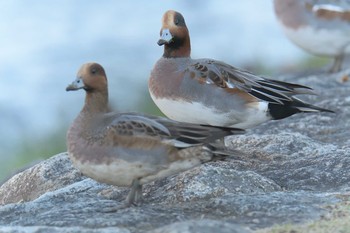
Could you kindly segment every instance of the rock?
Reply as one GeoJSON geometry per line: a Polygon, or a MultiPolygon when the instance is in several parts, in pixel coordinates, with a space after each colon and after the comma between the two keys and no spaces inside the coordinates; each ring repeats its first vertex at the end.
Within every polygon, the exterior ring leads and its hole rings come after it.
{"type": "Polygon", "coordinates": [[[54,233],[79,233],[83,232],[88,233],[130,233],[130,231],[126,229],[114,227],[99,229],[95,229],[79,227],[58,227],[36,226],[16,226],[12,227],[7,226],[3,227],[0,227],[0,232],[12,232],[23,233],[21,232],[30,233],[41,233],[45,232],[54,233]]]}
{"type": "Polygon", "coordinates": [[[38,164],[22,172],[15,175],[2,185],[0,189],[0,205],[34,200],[44,193],[58,189],[83,179],[79,171],[73,168],[72,164],[67,158],[66,153],[62,153],[38,164]]]}
{"type": "Polygon", "coordinates": [[[204,219],[196,221],[185,221],[180,223],[176,223],[160,228],[157,229],[152,232],[157,233],[189,233],[193,232],[208,233],[217,232],[219,228],[220,229],[219,233],[245,233],[252,232],[246,229],[245,229],[238,225],[234,224],[225,223],[223,222],[204,219]]]}
{"type": "Polygon", "coordinates": [[[294,133],[277,133],[274,135],[257,134],[245,135],[232,138],[227,138],[228,146],[242,151],[247,155],[238,159],[247,162],[240,166],[240,170],[248,170],[253,171],[268,179],[272,180],[285,190],[295,191],[300,190],[319,191],[326,192],[349,191],[350,176],[348,172],[350,169],[350,146],[338,147],[335,144],[321,143],[296,132],[294,133]]]}
{"type": "Polygon", "coordinates": [[[149,185],[144,188],[146,200],[163,201],[161,202],[176,204],[180,202],[207,200],[230,193],[241,194],[254,194],[278,191],[282,190],[274,181],[265,178],[254,172],[248,171],[238,171],[232,168],[232,164],[225,162],[218,163],[214,163],[206,164],[200,167],[196,167],[190,171],[181,173],[177,176],[155,182],[155,185],[149,185]]]}
{"type": "Polygon", "coordinates": [[[311,86],[322,95],[310,96],[307,100],[321,106],[335,110],[336,114],[323,113],[317,114],[299,114],[283,120],[270,122],[250,130],[244,135],[227,137],[224,142],[228,148],[238,151],[225,161],[212,162],[177,175],[145,185],[144,190],[144,204],[138,207],[122,208],[122,204],[128,192],[128,188],[119,188],[101,184],[83,176],[72,167],[66,153],[59,154],[14,176],[0,188],[0,231],[37,232],[173,232],[246,232],[285,223],[303,223],[307,221],[320,219],[331,210],[325,206],[341,202],[339,196],[350,191],[350,101],[350,82],[342,83],[338,82],[345,72],[331,75],[327,74],[297,78],[292,77],[283,77],[287,81],[296,82],[311,86]]]}

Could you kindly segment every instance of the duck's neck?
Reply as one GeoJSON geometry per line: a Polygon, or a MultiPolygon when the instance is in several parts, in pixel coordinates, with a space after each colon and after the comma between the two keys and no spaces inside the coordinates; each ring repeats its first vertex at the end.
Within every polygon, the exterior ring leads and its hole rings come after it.
{"type": "Polygon", "coordinates": [[[108,102],[108,90],[104,90],[106,91],[93,92],[95,91],[89,92],[87,92],[85,100],[85,104],[83,108],[82,112],[91,114],[92,115],[100,113],[105,113],[109,111],[108,102]]]}
{"type": "Polygon", "coordinates": [[[304,12],[306,7],[308,11],[312,11],[312,5],[304,2],[305,1],[291,0],[274,0],[274,7],[276,15],[282,19],[282,21],[285,21],[285,24],[291,24],[294,22],[298,22],[303,20],[304,18],[303,14],[300,12],[304,12]]]}
{"type": "Polygon", "coordinates": [[[175,37],[172,43],[164,45],[164,50],[163,57],[168,58],[169,58],[190,57],[191,53],[191,47],[189,35],[184,38],[180,39],[175,37]]]}

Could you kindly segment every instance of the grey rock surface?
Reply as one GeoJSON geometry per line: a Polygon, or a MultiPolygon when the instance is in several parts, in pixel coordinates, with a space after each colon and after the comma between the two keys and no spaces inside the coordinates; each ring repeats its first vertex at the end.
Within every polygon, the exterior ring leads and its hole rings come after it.
{"type": "Polygon", "coordinates": [[[194,232],[209,233],[218,232],[219,228],[221,233],[246,233],[250,232],[250,231],[240,226],[235,224],[231,224],[220,221],[216,221],[203,219],[202,220],[194,221],[186,221],[178,223],[171,224],[171,225],[156,229],[153,233],[190,233],[194,232]]]}
{"type": "Polygon", "coordinates": [[[334,110],[336,114],[325,113],[315,114],[299,114],[280,121],[272,121],[250,130],[244,135],[226,137],[225,143],[228,148],[240,151],[226,160],[209,163],[177,175],[145,185],[143,206],[123,208],[123,202],[128,192],[128,188],[111,187],[94,181],[81,175],[71,164],[66,153],[59,154],[14,176],[0,187],[0,232],[160,232],[245,232],[281,223],[299,223],[320,218],[329,211],[325,206],[339,202],[338,194],[350,192],[350,82],[342,83],[338,81],[350,70],[331,75],[327,74],[313,75],[305,77],[283,77],[287,81],[296,82],[313,87],[320,95],[307,97],[309,102],[334,110]]]}
{"type": "Polygon", "coordinates": [[[69,160],[67,160],[65,156],[54,156],[54,157],[33,166],[26,170],[15,175],[2,185],[0,189],[0,205],[25,201],[30,201],[49,191],[58,189],[65,186],[80,180],[83,179],[79,171],[75,170],[69,160]]]}

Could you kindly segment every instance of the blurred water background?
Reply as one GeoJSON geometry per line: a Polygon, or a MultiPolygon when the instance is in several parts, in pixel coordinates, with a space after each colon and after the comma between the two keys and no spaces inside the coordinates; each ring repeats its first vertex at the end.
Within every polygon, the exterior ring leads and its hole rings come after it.
{"type": "Polygon", "coordinates": [[[120,111],[138,111],[159,114],[148,95],[147,80],[153,65],[162,54],[163,48],[157,45],[161,23],[161,17],[166,10],[173,9],[182,13],[186,20],[191,36],[193,58],[209,57],[225,61],[236,66],[266,75],[272,75],[289,70],[298,70],[314,59],[289,42],[284,36],[277,23],[273,11],[272,0],[259,1],[255,0],[236,1],[228,0],[190,1],[186,0],[166,1],[162,0],[142,1],[116,1],[112,0],[96,1],[75,0],[45,1],[34,0],[30,1],[13,0],[0,2],[0,168],[0,182],[12,172],[28,163],[47,158],[60,152],[66,151],[65,134],[70,123],[79,112],[84,100],[84,92],[65,93],[65,87],[74,80],[78,69],[84,62],[97,61],[105,67],[109,79],[110,97],[113,106],[120,111]]]}

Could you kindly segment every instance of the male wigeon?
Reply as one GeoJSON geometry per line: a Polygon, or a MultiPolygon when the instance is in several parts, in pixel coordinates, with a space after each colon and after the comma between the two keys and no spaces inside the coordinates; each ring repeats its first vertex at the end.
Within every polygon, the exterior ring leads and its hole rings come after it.
{"type": "Polygon", "coordinates": [[[306,51],[315,55],[331,57],[334,58],[334,63],[330,70],[332,72],[336,72],[340,70],[342,65],[343,59],[345,55],[350,53],[350,2],[345,0],[274,0],[274,10],[279,23],[287,37],[294,43],[306,51]]]}
{"type": "Polygon", "coordinates": [[[311,88],[305,86],[264,78],[234,67],[223,62],[211,59],[191,59],[191,52],[190,36],[183,16],[178,12],[170,10],[164,14],[158,44],[164,46],[163,56],[156,62],[150,76],[149,83],[149,92],[154,102],[165,115],[171,119],[183,122],[219,126],[225,126],[243,128],[250,128],[272,119],[281,119],[300,112],[317,112],[321,111],[332,112],[326,109],[311,105],[295,97],[298,94],[313,94],[311,88]]]}
{"type": "Polygon", "coordinates": [[[85,175],[97,181],[118,186],[130,186],[131,188],[126,200],[127,205],[140,203],[142,195],[142,185],[146,183],[172,175],[192,168],[206,162],[225,157],[226,151],[220,150],[211,143],[227,135],[242,133],[243,130],[231,128],[204,126],[186,123],[181,123],[165,118],[133,113],[125,113],[119,114],[111,112],[108,106],[108,90],[106,74],[102,66],[96,63],[87,63],[82,66],[78,73],[75,81],[66,88],[66,91],[85,90],[86,94],[85,103],[83,108],[68,130],[67,137],[68,154],[75,167],[85,175]]]}

